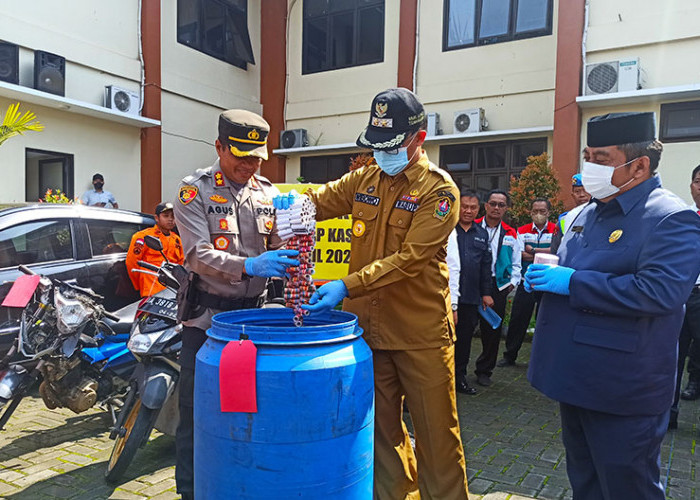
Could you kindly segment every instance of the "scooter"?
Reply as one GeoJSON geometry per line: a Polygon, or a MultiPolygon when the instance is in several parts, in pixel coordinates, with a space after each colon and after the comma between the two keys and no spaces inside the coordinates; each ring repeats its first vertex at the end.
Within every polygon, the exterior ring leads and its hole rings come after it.
{"type": "MultiPolygon", "coordinates": [[[[12,347],[0,363],[0,410],[4,407],[0,420],[1,431],[22,400],[40,379],[39,392],[47,408],[67,407],[76,413],[81,413],[97,404],[108,409],[115,422],[116,411],[121,407],[136,360],[126,347],[127,333],[134,318],[135,306],[128,306],[114,313],[107,312],[102,305],[103,298],[89,289],[76,286],[54,278],[40,276],[28,291],[27,300],[21,315],[20,329],[12,347]]],[[[21,264],[18,269],[27,275],[36,275],[33,271],[21,264]]],[[[13,286],[23,287],[17,281],[13,286]]]]}
{"type": "MultiPolygon", "coordinates": [[[[146,444],[154,427],[165,434],[174,435],[179,421],[178,395],[177,386],[180,370],[178,358],[182,346],[181,335],[182,326],[177,321],[176,291],[179,287],[177,276],[182,280],[182,273],[187,274],[183,266],[170,263],[163,253],[164,261],[160,267],[141,261],[137,262],[144,269],[135,269],[131,272],[143,272],[157,276],[160,283],[167,287],[156,295],[143,299],[139,306],[127,346],[139,362],[129,383],[129,391],[116,423],[110,434],[110,438],[116,440],[105,473],[105,479],[111,483],[118,482],[133,459],[138,449],[146,444]]],[[[162,253],[162,245],[159,239],[149,235],[145,237],[145,245],[162,253]]]]}

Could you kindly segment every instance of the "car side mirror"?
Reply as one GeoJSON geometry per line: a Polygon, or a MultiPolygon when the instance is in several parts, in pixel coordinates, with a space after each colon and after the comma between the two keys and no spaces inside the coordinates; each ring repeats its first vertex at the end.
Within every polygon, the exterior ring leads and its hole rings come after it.
{"type": "Polygon", "coordinates": [[[152,249],[159,252],[162,252],[163,248],[162,244],[159,238],[157,238],[151,235],[146,235],[145,238],[145,245],[152,249]]]}

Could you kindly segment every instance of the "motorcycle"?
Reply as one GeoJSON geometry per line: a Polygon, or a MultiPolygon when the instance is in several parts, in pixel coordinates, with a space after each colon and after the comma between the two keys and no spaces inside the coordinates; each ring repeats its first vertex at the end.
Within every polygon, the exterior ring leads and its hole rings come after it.
{"type": "MultiPolygon", "coordinates": [[[[66,407],[76,413],[84,412],[97,404],[108,409],[114,423],[117,410],[121,407],[136,360],[125,346],[136,309],[136,303],[113,313],[106,311],[102,305],[103,298],[89,289],[70,284],[54,278],[41,276],[34,283],[21,315],[20,329],[12,347],[0,363],[0,412],[0,429],[1,431],[22,400],[40,379],[39,392],[47,408],[52,409],[66,407]]],[[[19,270],[28,275],[37,275],[33,271],[21,264],[19,270]]],[[[17,279],[13,288],[21,281],[17,279]]]]}
{"type": "Polygon", "coordinates": [[[139,363],[133,374],[125,402],[110,436],[115,441],[105,474],[105,479],[111,483],[118,482],[133,459],[138,449],[146,444],[154,428],[168,435],[174,435],[179,421],[178,395],[177,386],[180,370],[178,358],[182,345],[181,331],[182,325],[177,322],[177,312],[176,291],[179,287],[179,281],[187,272],[183,266],[170,263],[162,252],[162,245],[159,239],[149,235],[145,239],[145,244],[163,255],[164,260],[160,267],[141,261],[137,262],[144,269],[135,269],[131,272],[142,272],[157,276],[159,281],[166,289],[141,301],[127,346],[139,363]]]}

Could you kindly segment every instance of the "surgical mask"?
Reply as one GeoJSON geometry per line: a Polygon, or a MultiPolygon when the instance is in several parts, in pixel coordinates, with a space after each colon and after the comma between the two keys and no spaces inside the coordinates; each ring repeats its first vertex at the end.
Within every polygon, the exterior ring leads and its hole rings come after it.
{"type": "Polygon", "coordinates": [[[546,215],[542,214],[533,214],[532,217],[533,223],[538,226],[540,226],[546,223],[548,219],[546,215]]]}
{"type": "Polygon", "coordinates": [[[594,198],[599,199],[604,199],[617,193],[624,187],[634,180],[634,177],[619,187],[612,184],[612,177],[616,169],[629,164],[639,158],[635,158],[625,163],[614,167],[588,162],[583,162],[581,174],[584,189],[594,198]]]}
{"type": "Polygon", "coordinates": [[[394,176],[401,172],[409,163],[412,160],[419,148],[415,149],[413,156],[409,159],[407,155],[407,151],[408,147],[402,147],[395,150],[387,151],[383,151],[375,150],[373,153],[374,158],[378,166],[389,176],[394,176]]]}

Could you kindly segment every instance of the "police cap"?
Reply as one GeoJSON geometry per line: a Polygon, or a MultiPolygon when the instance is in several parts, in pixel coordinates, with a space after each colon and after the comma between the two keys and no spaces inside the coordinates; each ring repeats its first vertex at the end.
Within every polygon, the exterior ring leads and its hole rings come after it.
{"type": "Polygon", "coordinates": [[[234,109],[220,113],[218,128],[219,141],[228,147],[233,155],[240,157],[254,156],[268,160],[267,139],[270,128],[268,123],[258,114],[246,110],[234,109]]]}
{"type": "Polygon", "coordinates": [[[592,147],[605,147],[631,143],[650,142],[656,139],[655,113],[651,112],[628,112],[624,113],[612,113],[591,118],[587,125],[587,146],[592,147]]]}
{"type": "Polygon", "coordinates": [[[410,134],[419,130],[426,117],[424,108],[414,93],[405,88],[392,88],[377,94],[372,102],[369,121],[368,125],[358,138],[356,144],[361,147],[376,150],[389,150],[399,148],[410,134]]]}
{"type": "Polygon", "coordinates": [[[581,174],[576,173],[572,177],[572,187],[581,187],[583,186],[581,174]]]}

